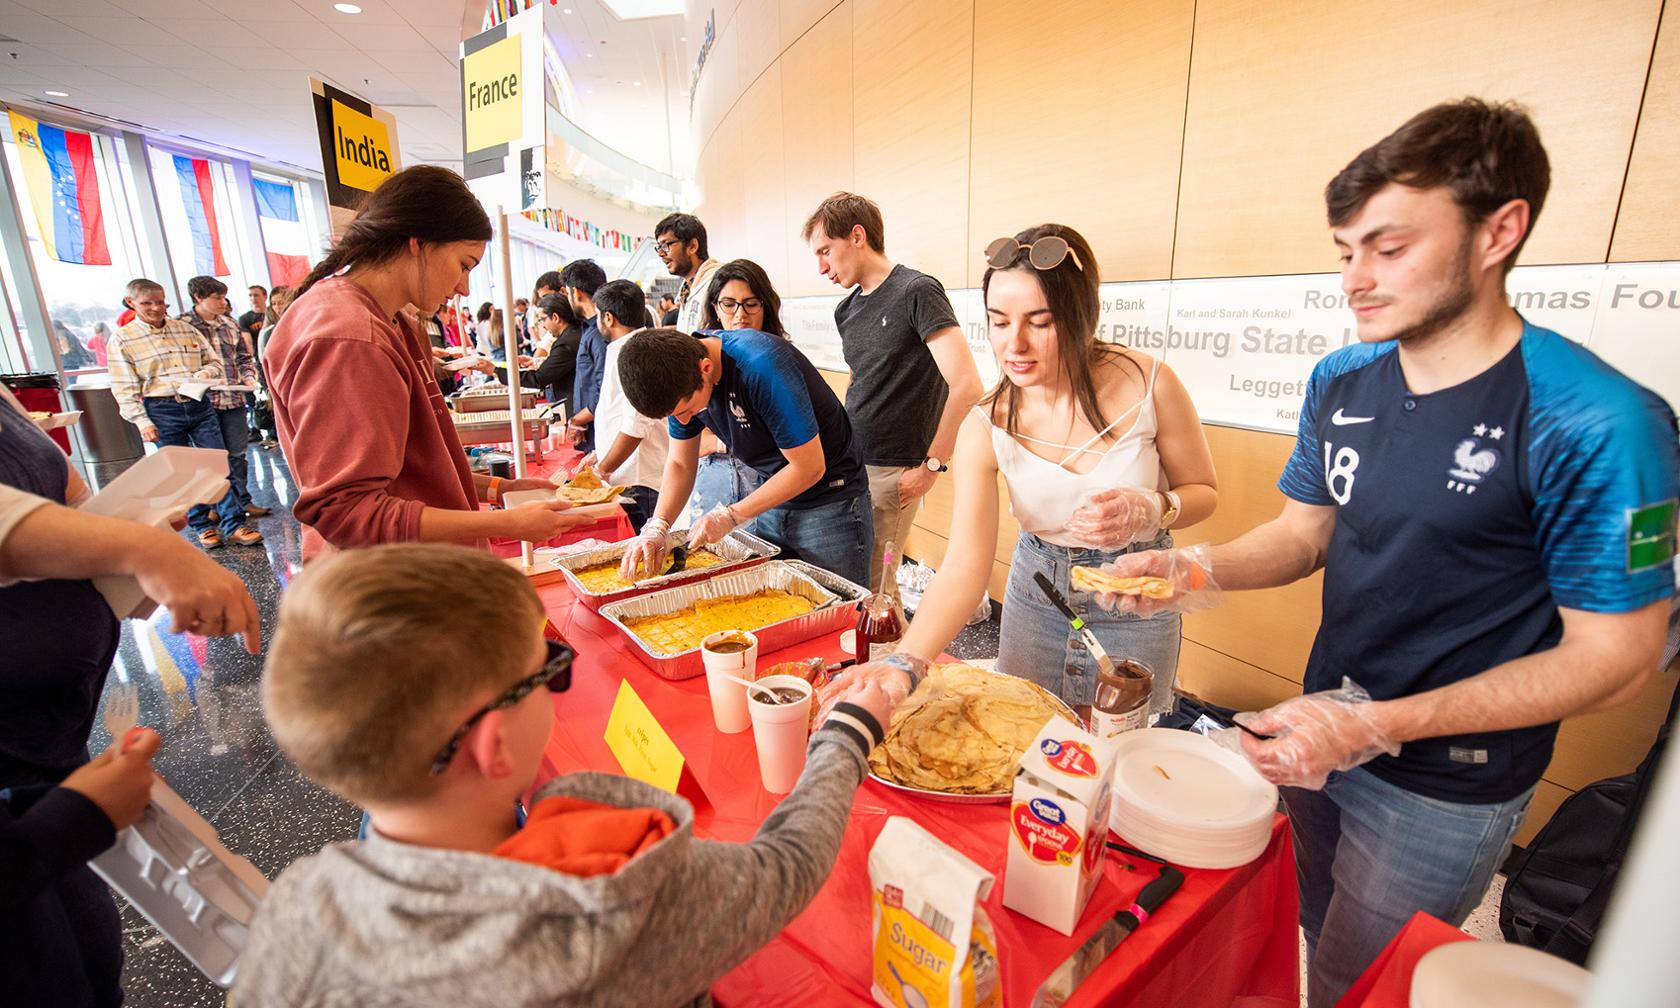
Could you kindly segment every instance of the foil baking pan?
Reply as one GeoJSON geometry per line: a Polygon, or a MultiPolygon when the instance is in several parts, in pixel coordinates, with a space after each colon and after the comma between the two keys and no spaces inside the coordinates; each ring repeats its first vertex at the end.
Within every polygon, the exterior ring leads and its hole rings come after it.
{"type": "Polygon", "coordinates": [[[598,611],[628,639],[632,650],[656,675],[676,681],[705,674],[699,647],[673,654],[656,653],[624,623],[627,619],[671,613],[691,606],[701,599],[746,595],[765,589],[778,589],[805,596],[818,606],[814,610],[759,628],[740,627],[757,635],[761,660],[783,649],[856,623],[855,598],[840,596],[788,561],[771,561],[760,565],[603,606],[598,611]]]}
{"type": "MultiPolygon", "coordinates": [[[[566,554],[552,559],[553,565],[562,571],[567,583],[583,605],[593,611],[599,611],[603,605],[753,567],[780,555],[780,547],[742,530],[735,530],[707,548],[721,557],[724,563],[705,568],[681,571],[641,580],[627,588],[599,594],[590,592],[577,578],[575,572],[606,563],[619,563],[632,540],[611,544],[589,551],[566,554]]],[[[687,530],[673,533],[668,537],[668,548],[686,544],[687,530]]]]}

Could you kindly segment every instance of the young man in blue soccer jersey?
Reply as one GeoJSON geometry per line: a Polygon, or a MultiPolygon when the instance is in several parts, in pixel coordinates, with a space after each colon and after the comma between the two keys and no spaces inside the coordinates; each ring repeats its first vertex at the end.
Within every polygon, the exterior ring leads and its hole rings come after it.
{"type": "Polygon", "coordinates": [[[1504,279],[1541,209],[1549,184],[1548,160],[1533,124],[1519,108],[1467,100],[1431,107],[1353,160],[1326,188],[1330,222],[1361,343],[1329,355],[1313,372],[1300,416],[1297,446],[1278,483],[1288,500],[1279,517],[1226,544],[1124,556],[1108,569],[1120,576],[1167,576],[1181,593],[1167,602],[1106,595],[1102,603],[1140,613],[1196,606],[1192,567],[1227,590],[1282,586],[1324,568],[1323,617],[1305,673],[1305,693],[1248,722],[1272,741],[1241,740],[1251,760],[1282,789],[1294,831],[1312,1008],[1330,1008],[1415,910],[1460,924],[1484,894],[1548,761],[1560,718],[1617,705],[1633,696],[1658,665],[1673,582],[1677,460],[1675,417],[1666,404],[1579,345],[1521,319],[1504,298],[1504,279]],[[1369,693],[1369,701],[1340,690],[1344,675],[1369,693]]]}
{"type": "Polygon", "coordinates": [[[621,572],[629,579],[662,570],[669,525],[683,510],[693,488],[699,457],[699,434],[709,428],[737,460],[757,472],[763,482],[739,501],[717,505],[693,524],[688,541],[690,548],[713,542],[742,525],[805,560],[855,582],[867,580],[873,543],[868,483],[861,454],[844,408],[814,366],[787,339],[750,329],[728,330],[701,338],[673,329],[650,329],[627,337],[617,361],[624,394],[639,415],[667,418],[671,445],[653,515],[625,557],[621,572]]]}

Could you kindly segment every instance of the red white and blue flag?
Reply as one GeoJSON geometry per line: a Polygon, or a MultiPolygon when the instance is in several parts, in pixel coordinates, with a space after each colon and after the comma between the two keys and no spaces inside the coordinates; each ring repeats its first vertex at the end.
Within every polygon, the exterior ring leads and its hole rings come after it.
{"type": "Polygon", "coordinates": [[[173,158],[193,246],[195,268],[200,275],[225,276],[232,274],[222,253],[214,196],[214,189],[208,160],[192,158],[176,154],[173,158]]]}
{"type": "Polygon", "coordinates": [[[252,182],[271,285],[293,285],[302,281],[310,271],[308,238],[301,220],[295,189],[292,184],[253,178],[252,182]]]}
{"type": "Polygon", "coordinates": [[[67,130],[9,111],[10,126],[25,178],[25,182],[47,254],[63,262],[88,265],[110,265],[112,261],[105,236],[93,141],[88,133],[67,130]]]}

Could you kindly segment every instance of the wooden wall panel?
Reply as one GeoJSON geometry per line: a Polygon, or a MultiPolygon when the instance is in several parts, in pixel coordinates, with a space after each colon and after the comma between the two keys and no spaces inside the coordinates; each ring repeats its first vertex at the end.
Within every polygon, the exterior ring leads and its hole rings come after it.
{"type": "Polygon", "coordinates": [[[1300,684],[1273,674],[1261,668],[1185,639],[1182,646],[1178,670],[1178,687],[1215,704],[1243,711],[1261,710],[1300,693],[1300,684]]]}
{"type": "Polygon", "coordinates": [[[838,5],[797,40],[782,57],[783,65],[791,70],[782,78],[784,151],[787,183],[785,200],[789,217],[799,218],[784,230],[788,263],[793,267],[774,279],[783,297],[833,293],[835,287],[808,265],[810,259],[797,235],[798,223],[821,198],[838,189],[852,188],[854,177],[852,10],[849,0],[838,5]]]}
{"type": "Polygon", "coordinates": [[[1644,101],[1617,219],[1610,257],[1613,261],[1680,260],[1680,215],[1674,211],[1680,204],[1680,178],[1675,170],[1680,164],[1680,4],[1665,8],[1645,91],[1644,101]]]}
{"type": "Polygon", "coordinates": [[[1527,264],[1603,261],[1608,248],[1626,153],[1630,147],[1661,0],[1598,0],[1588,5],[1519,0],[1466,5],[1449,0],[1426,0],[1399,6],[1374,0],[1306,0],[1285,5],[1261,0],[1199,0],[1173,276],[1230,276],[1328,271],[1337,265],[1324,223],[1322,188],[1350,159],[1424,107],[1467,94],[1522,101],[1536,116],[1552,163],[1551,195],[1521,261],[1527,264]]]}
{"type": "Polygon", "coordinates": [[[736,103],[743,89],[740,73],[740,59],[737,47],[739,35],[732,23],[720,26],[700,79],[691,112],[696,148],[701,151],[699,159],[702,166],[709,156],[708,150],[723,119],[736,103]]]}
{"type": "Polygon", "coordinates": [[[839,0],[782,0],[777,4],[780,32],[780,50],[784,51],[793,45],[813,27],[839,6],[839,0]]]}
{"type": "Polygon", "coordinates": [[[744,206],[744,156],[739,144],[740,117],[736,112],[723,119],[715,131],[702,163],[703,170],[698,180],[703,197],[695,212],[707,224],[709,243],[716,251],[728,255],[730,237],[745,234],[746,225],[744,206]]]}
{"type": "Polygon", "coordinates": [[[744,227],[741,232],[723,232],[741,240],[738,245],[723,244],[712,249],[719,259],[748,258],[763,266],[774,282],[788,273],[786,226],[786,174],[782,130],[763,125],[779,126],[782,112],[782,69],[779,64],[771,65],[747,90],[733,112],[737,132],[733,138],[742,150],[742,212],[744,227]]]}
{"type": "MultiPolygon", "coordinates": [[[[856,136],[867,139],[856,149],[855,189],[881,205],[889,254],[893,259],[935,276],[950,287],[963,287],[971,251],[967,237],[973,0],[923,0],[909,5],[892,0],[853,0],[853,110],[856,136]]],[[[814,206],[790,206],[790,226],[797,231],[814,206]]],[[[790,255],[794,271],[815,269],[813,256],[790,255]]]]}
{"type": "Polygon", "coordinates": [[[978,252],[992,239],[1048,220],[1073,226],[1092,243],[1104,280],[1152,279],[1169,276],[1193,11],[1193,0],[1148,0],[1119,4],[1096,0],[1038,5],[1002,0],[976,0],[974,34],[973,127],[968,247],[965,254],[967,285],[978,286],[983,268],[978,252]]]}
{"type": "Polygon", "coordinates": [[[741,0],[730,27],[737,36],[736,48],[739,62],[739,85],[745,92],[770,67],[777,62],[783,48],[780,43],[780,12],[777,0],[741,0]]]}
{"type": "MultiPolygon", "coordinates": [[[[1185,638],[1299,683],[1320,617],[1321,574],[1281,588],[1227,594],[1220,607],[1185,617],[1185,638]]],[[[1226,541],[1278,515],[1286,501],[1274,484],[1296,440],[1289,436],[1205,425],[1219,484],[1219,504],[1213,517],[1174,537],[1180,544],[1226,541]]]]}

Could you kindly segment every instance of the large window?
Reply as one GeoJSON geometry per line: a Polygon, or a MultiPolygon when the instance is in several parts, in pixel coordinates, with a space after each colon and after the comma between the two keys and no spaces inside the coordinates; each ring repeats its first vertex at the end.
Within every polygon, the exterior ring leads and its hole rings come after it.
{"type": "MultiPolygon", "coordinates": [[[[104,369],[105,345],[121,311],[124,285],[143,270],[126,192],[119,179],[124,168],[117,155],[120,144],[112,137],[92,133],[92,165],[97,181],[103,233],[111,264],[103,266],[66,262],[48,252],[42,237],[36,202],[44,198],[49,209],[54,195],[30,191],[32,177],[38,187],[41,174],[26,171],[9,129],[4,134],[4,151],[13,184],[17,187],[26,237],[53,325],[59,353],[66,373],[104,369]]],[[[52,371],[53,361],[30,360],[24,331],[28,321],[16,308],[24,280],[8,261],[5,265],[4,286],[12,302],[7,306],[8,323],[15,321],[19,331],[12,347],[22,359],[10,362],[37,371],[52,371]]]]}
{"type": "Polygon", "coordinates": [[[253,263],[247,250],[258,246],[247,232],[240,210],[250,198],[236,186],[233,165],[205,155],[148,144],[147,150],[169,253],[179,290],[174,294],[180,301],[171,310],[178,315],[192,308],[186,290],[188,279],[200,275],[213,276],[227,285],[234,314],[247,310],[247,287],[253,283],[268,287],[266,265],[253,263]]]}

